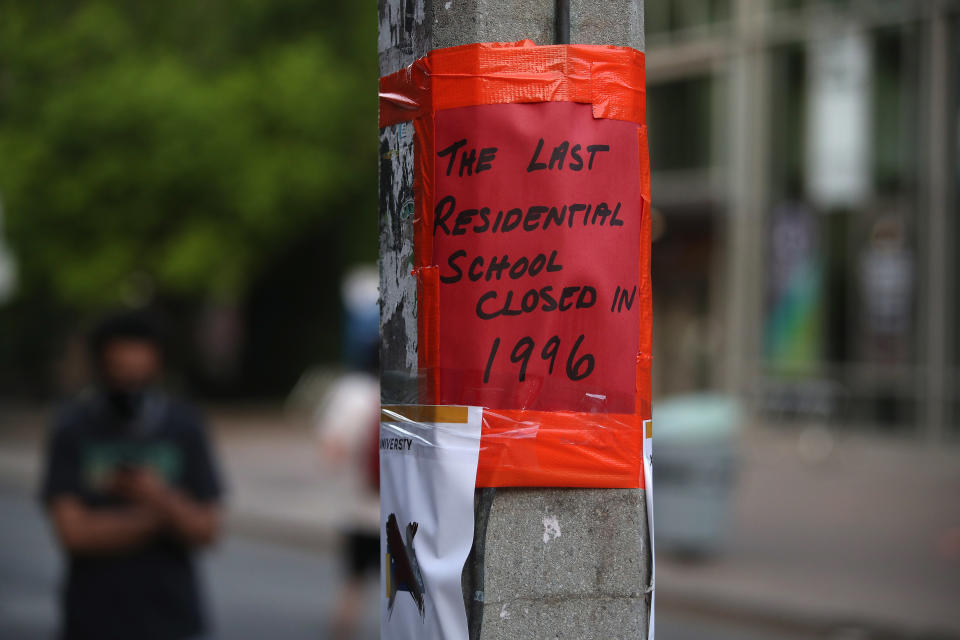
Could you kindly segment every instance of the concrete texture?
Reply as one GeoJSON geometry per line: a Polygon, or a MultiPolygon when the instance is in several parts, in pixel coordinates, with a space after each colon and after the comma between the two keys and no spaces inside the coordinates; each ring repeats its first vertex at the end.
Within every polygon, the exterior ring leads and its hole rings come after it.
{"type": "Polygon", "coordinates": [[[552,599],[570,597],[639,598],[645,593],[649,570],[647,561],[647,527],[643,492],[623,489],[575,489],[561,490],[525,489],[500,489],[492,507],[486,535],[487,584],[494,587],[485,591],[485,603],[508,603],[514,600],[536,598],[552,599]]]}
{"type": "Polygon", "coordinates": [[[530,39],[539,44],[553,44],[555,35],[554,0],[436,0],[432,2],[434,19],[432,28],[433,46],[437,48],[476,42],[499,41],[505,42],[530,39]]]}
{"type": "Polygon", "coordinates": [[[643,0],[570,0],[571,9],[570,24],[571,30],[570,39],[573,44],[606,44],[632,47],[641,51],[645,51],[643,0]]]}
{"type": "Polygon", "coordinates": [[[648,619],[647,586],[649,582],[648,536],[643,492],[630,490],[542,489],[500,489],[492,505],[486,530],[482,627],[482,637],[499,639],[552,638],[638,638],[638,631],[646,628],[648,619]]]}
{"type": "MultiPolygon", "coordinates": [[[[510,638],[514,640],[556,638],[583,640],[645,637],[648,624],[651,586],[649,543],[643,490],[501,489],[477,491],[475,546],[463,574],[463,586],[472,639],[510,638]]],[[[417,391],[416,351],[415,282],[409,274],[412,251],[412,216],[408,215],[413,183],[413,128],[408,124],[385,128],[380,131],[380,240],[382,352],[382,398],[384,402],[413,402],[417,391]]],[[[555,0],[379,0],[379,55],[381,76],[400,69],[432,49],[476,42],[531,40],[541,45],[555,42],[555,0]]],[[[572,0],[571,5],[571,42],[644,47],[642,0],[572,0]]]]}
{"type": "Polygon", "coordinates": [[[594,638],[606,640],[635,640],[639,637],[637,629],[646,628],[646,607],[639,602],[597,597],[577,600],[550,600],[534,599],[485,608],[482,637],[500,640],[580,640],[586,638],[594,638]]]}
{"type": "MultiPolygon", "coordinates": [[[[380,74],[385,75],[406,66],[432,49],[476,42],[530,39],[539,44],[553,44],[555,40],[554,0],[380,0],[378,45],[380,74]]],[[[643,0],[570,0],[571,43],[630,46],[642,51],[645,47],[643,0]]]]}

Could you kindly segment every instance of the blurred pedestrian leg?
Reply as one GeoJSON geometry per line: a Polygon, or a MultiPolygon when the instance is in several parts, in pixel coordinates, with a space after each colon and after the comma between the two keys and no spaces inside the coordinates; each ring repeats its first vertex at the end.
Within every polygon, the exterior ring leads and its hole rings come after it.
{"type": "Polygon", "coordinates": [[[344,578],[335,600],[329,637],[338,640],[353,638],[359,627],[364,588],[368,581],[378,579],[379,557],[379,466],[377,439],[379,432],[379,385],[377,380],[378,360],[378,343],[374,340],[368,346],[361,369],[344,375],[332,385],[316,414],[316,425],[321,459],[344,475],[345,488],[337,524],[341,537],[344,578]]]}

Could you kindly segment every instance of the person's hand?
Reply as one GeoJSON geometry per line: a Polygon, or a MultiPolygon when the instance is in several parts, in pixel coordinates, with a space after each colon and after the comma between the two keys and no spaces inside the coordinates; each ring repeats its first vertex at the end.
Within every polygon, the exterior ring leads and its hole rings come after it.
{"type": "Polygon", "coordinates": [[[132,469],[120,471],[116,473],[112,484],[115,492],[137,504],[150,507],[160,512],[164,511],[171,498],[172,490],[156,472],[148,468],[139,467],[132,469]]]}
{"type": "Polygon", "coordinates": [[[142,514],[146,518],[145,522],[153,528],[177,535],[182,541],[192,545],[207,544],[213,541],[217,534],[219,522],[219,513],[216,504],[198,502],[165,482],[163,478],[151,469],[145,468],[120,469],[114,476],[113,487],[116,494],[125,498],[131,502],[130,510],[142,514]]]}

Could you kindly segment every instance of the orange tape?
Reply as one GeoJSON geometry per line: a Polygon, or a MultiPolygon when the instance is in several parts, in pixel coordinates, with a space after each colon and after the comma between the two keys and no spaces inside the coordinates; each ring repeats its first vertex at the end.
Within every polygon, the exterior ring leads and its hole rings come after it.
{"type": "Polygon", "coordinates": [[[594,117],[631,121],[640,124],[645,123],[645,79],[644,54],[631,48],[599,45],[571,45],[537,46],[529,39],[514,43],[481,43],[434,50],[408,67],[380,79],[380,126],[384,127],[425,116],[442,109],[489,104],[565,101],[593,104],[594,117]]]}
{"type": "Polygon", "coordinates": [[[434,158],[434,121],[432,112],[415,119],[414,198],[415,202],[414,229],[414,274],[417,278],[418,364],[421,375],[419,379],[419,396],[423,404],[433,404],[437,388],[436,370],[438,347],[439,271],[433,260],[433,214],[432,205],[434,158]]]}
{"type": "Polygon", "coordinates": [[[569,412],[506,411],[484,409],[483,426],[477,476],[477,487],[533,486],[612,488],[644,488],[642,461],[642,421],[638,415],[608,414],[590,414],[569,412]]]}
{"type": "Polygon", "coordinates": [[[653,325],[651,267],[651,202],[651,184],[647,129],[645,124],[638,129],[638,145],[640,156],[640,171],[641,191],[644,201],[641,222],[642,226],[641,235],[643,239],[640,249],[638,283],[643,294],[640,299],[638,353],[637,360],[637,390],[636,413],[649,419],[652,415],[651,399],[652,395],[652,329],[653,325]]]}
{"type": "Polygon", "coordinates": [[[645,88],[644,53],[625,47],[587,45],[537,46],[528,40],[512,43],[484,43],[434,50],[405,69],[379,79],[380,127],[413,120],[416,134],[415,161],[414,272],[418,286],[418,364],[421,372],[420,403],[434,404],[437,393],[439,271],[433,256],[434,113],[439,110],[478,105],[565,101],[591,104],[593,116],[637,123],[643,200],[641,257],[638,267],[641,294],[639,348],[636,373],[636,410],[634,415],[563,412],[484,410],[477,486],[644,487],[642,458],[643,421],[650,418],[652,323],[650,268],[650,181],[645,120],[645,88]]]}

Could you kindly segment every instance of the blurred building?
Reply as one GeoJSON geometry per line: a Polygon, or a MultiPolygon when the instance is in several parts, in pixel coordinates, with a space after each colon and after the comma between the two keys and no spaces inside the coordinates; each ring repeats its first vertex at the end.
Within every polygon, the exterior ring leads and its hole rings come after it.
{"type": "Polygon", "coordinates": [[[654,201],[655,392],[659,397],[714,389],[738,394],[758,420],[814,421],[850,428],[897,430],[936,442],[960,436],[960,341],[957,336],[960,289],[955,252],[960,235],[956,214],[960,184],[957,94],[960,87],[960,3],[905,0],[676,0],[646,3],[648,106],[654,201]]]}

